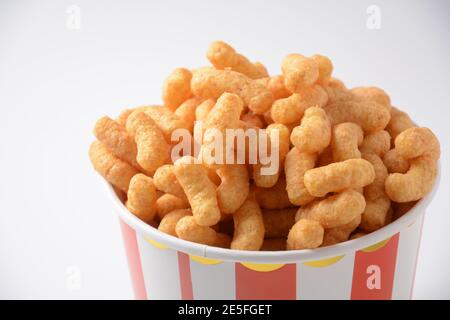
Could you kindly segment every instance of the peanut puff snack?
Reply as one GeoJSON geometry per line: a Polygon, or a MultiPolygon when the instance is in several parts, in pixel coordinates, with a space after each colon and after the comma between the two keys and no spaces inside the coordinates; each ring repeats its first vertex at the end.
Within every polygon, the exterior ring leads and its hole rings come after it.
{"type": "Polygon", "coordinates": [[[105,116],[99,119],[94,127],[95,140],[90,147],[89,156],[95,170],[121,194],[127,209],[138,218],[171,236],[206,245],[237,250],[259,251],[315,249],[358,238],[384,227],[407,212],[432,189],[437,176],[440,147],[438,139],[430,129],[417,126],[406,113],[393,105],[390,97],[384,90],[371,86],[347,88],[344,82],[334,77],[332,60],[318,53],[312,56],[295,53],[285,55],[278,74],[270,75],[262,63],[252,61],[223,40],[210,43],[206,56],[210,65],[197,68],[175,68],[162,83],[162,104],[138,106],[126,109],[115,119],[105,116]],[[228,133],[254,130],[256,137],[251,144],[248,136],[244,148],[228,145],[228,133]],[[212,161],[211,144],[217,141],[218,134],[226,137],[214,152],[215,158],[219,149],[227,159],[230,154],[241,161],[219,163],[212,161]],[[188,151],[177,154],[180,139],[174,139],[181,132],[192,139],[188,151]],[[251,157],[255,151],[267,150],[268,156],[251,157]]]}

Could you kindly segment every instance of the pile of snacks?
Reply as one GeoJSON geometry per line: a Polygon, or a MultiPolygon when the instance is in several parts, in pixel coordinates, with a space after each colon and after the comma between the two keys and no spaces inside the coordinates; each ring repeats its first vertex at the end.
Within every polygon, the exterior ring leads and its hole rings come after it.
{"type": "MultiPolygon", "coordinates": [[[[96,124],[94,131],[97,140],[91,145],[90,156],[93,166],[122,196],[130,212],[161,231],[179,238],[208,245],[241,250],[290,250],[323,247],[359,237],[383,227],[406,212],[431,190],[437,175],[440,148],[438,140],[429,129],[416,126],[406,114],[391,105],[390,97],[381,89],[374,87],[347,88],[342,81],[332,77],[333,65],[327,57],[320,55],[309,57],[292,53],[282,60],[281,75],[269,76],[264,66],[258,62],[253,63],[224,42],[218,41],[210,45],[206,56],[213,66],[190,70],[182,68],[176,69],[166,78],[163,87],[163,106],[145,106],[123,111],[116,120],[104,116],[96,124]],[[193,135],[195,121],[203,121],[203,129],[213,128],[225,133],[226,129],[253,128],[268,136],[269,145],[275,131],[278,137],[278,153],[280,164],[278,171],[268,175],[262,175],[263,162],[237,164],[197,163],[195,156],[185,155],[172,162],[171,152],[175,145],[172,135],[177,129],[183,129],[193,135]]],[[[199,157],[204,152],[205,135],[199,157]]]]}

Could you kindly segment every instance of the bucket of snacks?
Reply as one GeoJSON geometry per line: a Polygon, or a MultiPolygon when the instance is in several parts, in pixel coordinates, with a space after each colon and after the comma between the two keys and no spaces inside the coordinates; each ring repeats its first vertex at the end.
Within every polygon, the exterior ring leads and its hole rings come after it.
{"type": "Polygon", "coordinates": [[[331,76],[333,67],[329,59],[320,55],[309,57],[291,53],[282,62],[282,74],[270,77],[261,63],[252,63],[226,43],[218,41],[210,45],[207,56],[213,66],[191,70],[180,68],[173,71],[163,84],[163,106],[145,106],[124,111],[116,120],[103,116],[93,129],[97,140],[91,146],[89,153],[93,166],[105,179],[119,217],[136,299],[411,299],[424,214],[438,186],[440,147],[437,139],[430,129],[416,126],[407,114],[392,106],[389,96],[381,89],[374,87],[346,88],[342,82],[331,76]]]}

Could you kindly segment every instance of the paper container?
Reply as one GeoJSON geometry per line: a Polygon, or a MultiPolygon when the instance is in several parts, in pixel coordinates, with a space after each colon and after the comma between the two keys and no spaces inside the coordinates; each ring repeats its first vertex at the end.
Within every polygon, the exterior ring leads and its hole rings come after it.
{"type": "Polygon", "coordinates": [[[439,175],[432,191],[415,205],[409,212],[387,226],[361,238],[332,246],[310,250],[274,252],[253,252],[224,249],[188,242],[162,233],[138,219],[126,209],[112,187],[108,187],[118,213],[136,299],[411,299],[415,272],[425,210],[434,195],[439,183],[439,175]]]}

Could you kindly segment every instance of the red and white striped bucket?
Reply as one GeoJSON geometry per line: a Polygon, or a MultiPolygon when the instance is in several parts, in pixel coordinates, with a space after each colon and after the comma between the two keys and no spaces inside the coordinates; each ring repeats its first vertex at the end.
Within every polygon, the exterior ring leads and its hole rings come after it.
{"type": "Polygon", "coordinates": [[[273,252],[253,252],[224,249],[188,242],[162,233],[137,218],[129,212],[111,187],[109,189],[118,212],[136,299],[411,299],[415,272],[425,210],[432,198],[439,184],[437,180],[432,191],[420,201],[406,214],[387,226],[361,238],[332,246],[310,250],[273,252]]]}

